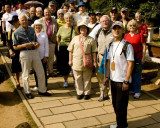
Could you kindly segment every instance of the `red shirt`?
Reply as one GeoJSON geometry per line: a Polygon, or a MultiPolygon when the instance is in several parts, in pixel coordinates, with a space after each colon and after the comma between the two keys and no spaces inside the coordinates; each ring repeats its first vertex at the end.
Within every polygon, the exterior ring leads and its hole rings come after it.
{"type": "Polygon", "coordinates": [[[131,35],[128,33],[126,33],[124,37],[124,39],[130,43],[131,43],[131,46],[132,44],[134,51],[135,56],[136,54],[136,59],[141,59],[142,58],[142,54],[143,50],[142,43],[145,43],[145,39],[142,33],[138,33],[134,35],[133,36],[132,38],[131,35]]]}
{"type": "MultiPolygon", "coordinates": [[[[146,34],[148,35],[148,30],[146,24],[141,24],[140,28],[139,26],[138,29],[139,33],[146,34]]],[[[145,41],[146,43],[146,40],[145,41]]]]}

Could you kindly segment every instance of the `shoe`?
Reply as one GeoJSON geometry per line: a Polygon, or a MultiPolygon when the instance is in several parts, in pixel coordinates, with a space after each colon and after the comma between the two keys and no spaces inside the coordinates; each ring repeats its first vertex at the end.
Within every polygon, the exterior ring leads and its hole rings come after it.
{"type": "Polygon", "coordinates": [[[129,95],[134,94],[134,91],[129,91],[129,95]]]}
{"type": "Polygon", "coordinates": [[[16,89],[18,90],[22,90],[23,89],[20,85],[19,83],[17,86],[16,84],[16,89]]]}
{"type": "Polygon", "coordinates": [[[38,87],[35,87],[31,90],[35,92],[38,91],[38,87]]]}
{"type": "Polygon", "coordinates": [[[26,94],[25,94],[28,99],[33,99],[35,97],[30,93],[26,94]]]}
{"type": "Polygon", "coordinates": [[[66,88],[68,87],[68,83],[69,82],[65,81],[63,87],[66,88]]]}
{"type": "Polygon", "coordinates": [[[47,92],[41,93],[43,92],[38,92],[39,95],[46,96],[51,96],[52,94],[47,92]]]}
{"type": "Polygon", "coordinates": [[[115,125],[110,125],[110,128],[117,128],[117,124],[113,124],[115,125]]]}
{"type": "Polygon", "coordinates": [[[141,93],[135,93],[134,96],[135,99],[139,99],[141,95],[141,93]]]}
{"type": "Polygon", "coordinates": [[[56,73],[52,72],[54,73],[49,73],[48,77],[57,77],[57,73],[56,73]]]}
{"type": "Polygon", "coordinates": [[[98,101],[101,102],[105,100],[111,99],[108,97],[110,96],[105,96],[107,97],[102,98],[104,97],[99,97],[98,101]]]}
{"type": "Polygon", "coordinates": [[[80,100],[85,96],[83,95],[77,95],[77,99],[80,100]]]}
{"type": "Polygon", "coordinates": [[[89,100],[90,99],[90,95],[85,95],[84,98],[85,100],[89,100]]]}

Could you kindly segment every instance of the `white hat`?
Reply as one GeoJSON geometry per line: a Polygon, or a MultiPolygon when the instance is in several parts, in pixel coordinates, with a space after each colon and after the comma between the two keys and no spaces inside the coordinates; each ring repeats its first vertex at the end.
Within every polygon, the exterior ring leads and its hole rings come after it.
{"type": "Polygon", "coordinates": [[[35,24],[32,24],[33,29],[35,25],[40,25],[38,24],[42,25],[42,30],[44,28],[44,24],[39,20],[35,20],[34,23],[35,24]]]}

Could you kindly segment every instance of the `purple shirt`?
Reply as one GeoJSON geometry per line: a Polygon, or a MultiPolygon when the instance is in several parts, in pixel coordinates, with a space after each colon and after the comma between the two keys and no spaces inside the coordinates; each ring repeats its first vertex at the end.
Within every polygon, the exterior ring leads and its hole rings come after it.
{"type": "Polygon", "coordinates": [[[52,37],[53,31],[52,19],[49,20],[51,21],[45,21],[47,26],[46,32],[48,36],[48,40],[49,39],[52,37]]]}

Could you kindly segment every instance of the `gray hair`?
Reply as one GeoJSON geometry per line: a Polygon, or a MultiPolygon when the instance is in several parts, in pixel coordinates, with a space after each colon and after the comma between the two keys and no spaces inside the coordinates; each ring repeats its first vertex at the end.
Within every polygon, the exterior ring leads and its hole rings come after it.
{"type": "Polygon", "coordinates": [[[42,11],[42,8],[41,7],[37,7],[36,10],[37,11],[42,11]]]}
{"type": "Polygon", "coordinates": [[[66,17],[70,17],[73,18],[73,16],[71,12],[66,12],[64,15],[64,19],[66,19],[66,17]]]}
{"type": "Polygon", "coordinates": [[[19,20],[23,17],[27,18],[26,19],[30,18],[24,13],[23,13],[19,15],[18,18],[19,20]]]}
{"type": "Polygon", "coordinates": [[[109,16],[107,15],[103,15],[100,19],[100,23],[105,16],[109,21],[110,23],[111,21],[111,20],[109,16]]]}
{"type": "Polygon", "coordinates": [[[59,9],[57,12],[57,16],[58,15],[61,13],[65,14],[64,13],[64,10],[63,9],[59,9]]]}

